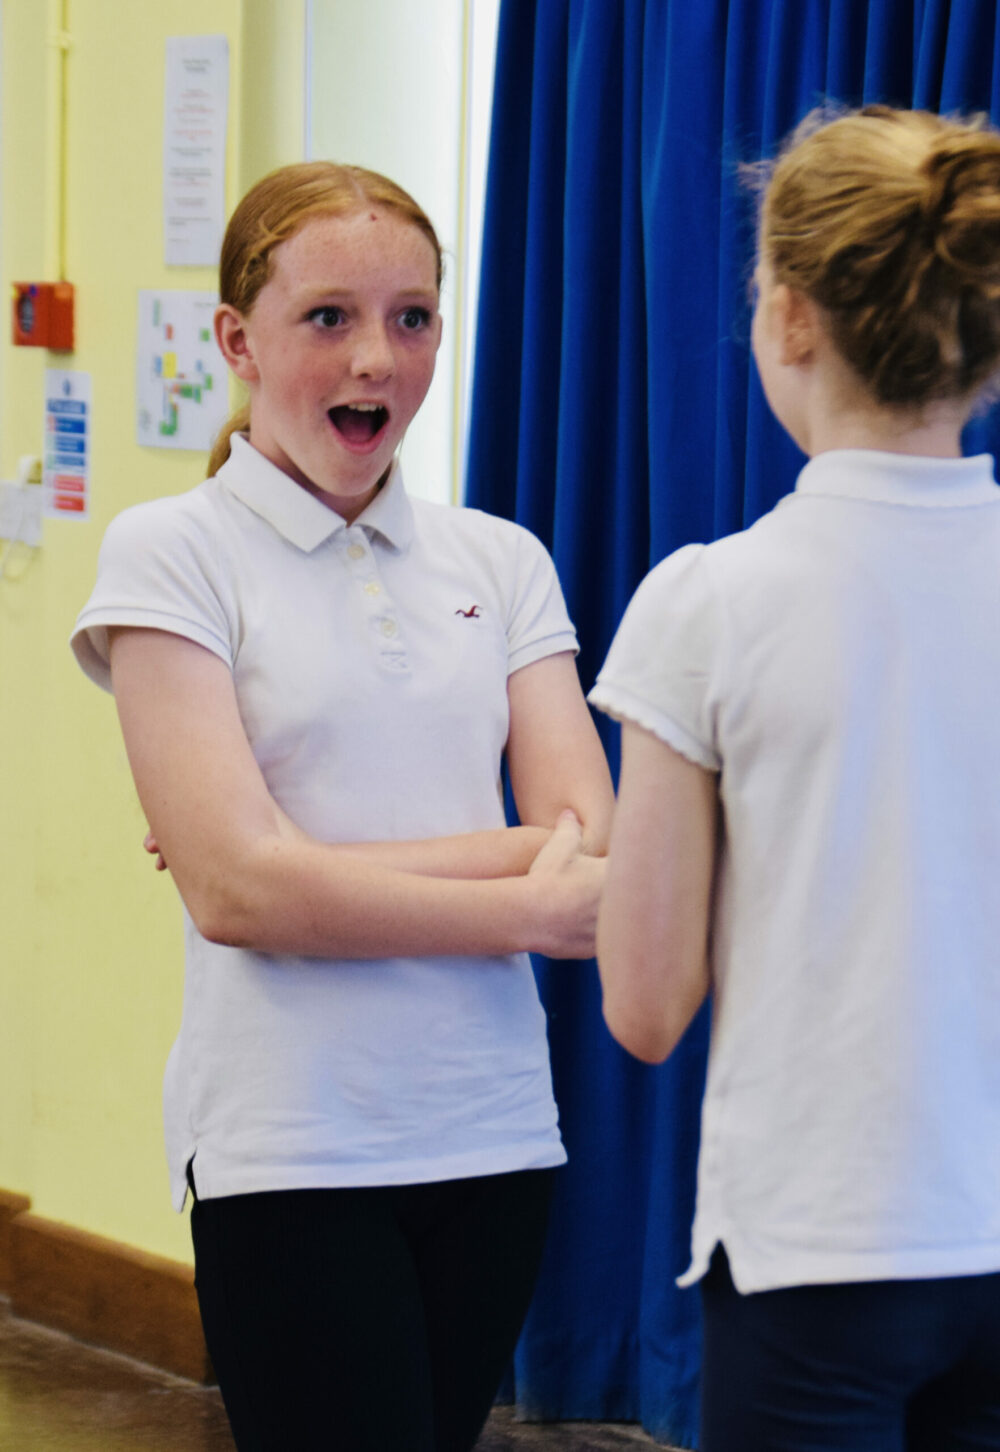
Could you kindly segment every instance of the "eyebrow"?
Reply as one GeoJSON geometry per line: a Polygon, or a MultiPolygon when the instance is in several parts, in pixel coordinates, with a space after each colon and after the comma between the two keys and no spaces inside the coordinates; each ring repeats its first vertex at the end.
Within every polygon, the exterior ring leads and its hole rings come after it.
{"type": "MultiPolygon", "coordinates": [[[[351,300],[357,295],[355,290],[348,288],[339,288],[335,286],[327,288],[303,288],[298,295],[302,299],[328,300],[332,302],[351,300]]],[[[432,300],[436,306],[439,299],[439,292],[433,287],[414,286],[401,288],[391,295],[398,300],[412,299],[423,301],[432,300]]]]}

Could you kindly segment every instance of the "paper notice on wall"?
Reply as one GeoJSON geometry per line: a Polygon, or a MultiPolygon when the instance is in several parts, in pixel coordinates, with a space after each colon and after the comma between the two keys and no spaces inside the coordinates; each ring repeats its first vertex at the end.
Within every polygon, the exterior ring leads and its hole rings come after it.
{"type": "Polygon", "coordinates": [[[140,291],[138,297],[136,396],[136,437],[139,445],[208,451],[228,415],[228,370],[214,340],[213,315],[218,302],[217,293],[174,290],[140,291]]]}
{"type": "Polygon", "coordinates": [[[164,131],[164,256],[167,265],[217,265],[225,218],[225,157],[228,92],[228,43],[225,35],[167,38],[164,131]]]}
{"type": "Polygon", "coordinates": [[[91,433],[91,378],[88,372],[45,369],[44,390],[45,394],[44,451],[43,469],[44,511],[49,516],[85,519],[89,517],[89,476],[91,433]]]}

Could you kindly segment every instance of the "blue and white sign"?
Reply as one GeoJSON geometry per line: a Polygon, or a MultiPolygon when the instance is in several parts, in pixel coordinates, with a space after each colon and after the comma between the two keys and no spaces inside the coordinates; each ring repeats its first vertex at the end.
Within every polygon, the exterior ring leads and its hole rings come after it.
{"type": "Polygon", "coordinates": [[[43,478],[45,514],[51,517],[86,519],[89,515],[89,467],[91,416],[91,377],[89,373],[51,369],[45,371],[45,405],[43,478]]]}

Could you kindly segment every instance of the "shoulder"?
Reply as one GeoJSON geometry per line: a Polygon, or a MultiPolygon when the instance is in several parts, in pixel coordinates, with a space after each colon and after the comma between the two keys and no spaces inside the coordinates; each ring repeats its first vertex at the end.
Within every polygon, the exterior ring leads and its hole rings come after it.
{"type": "Polygon", "coordinates": [[[636,589],[617,629],[601,677],[661,675],[676,670],[689,677],[703,677],[718,648],[719,634],[718,594],[713,576],[712,559],[713,546],[692,544],[681,547],[654,567],[636,589]]]}
{"type": "Polygon", "coordinates": [[[148,571],[189,572],[211,576],[218,574],[225,556],[225,543],[231,531],[226,493],[213,478],[185,493],[157,499],[130,506],[112,520],[105,533],[99,553],[98,574],[136,578],[148,571]]]}
{"type": "Polygon", "coordinates": [[[639,586],[623,616],[589,701],[617,719],[635,722],[697,764],[713,771],[721,765],[715,737],[713,705],[724,653],[723,630],[711,568],[712,546],[691,544],[680,548],[654,567],[639,586]]]}
{"type": "Polygon", "coordinates": [[[214,479],[210,479],[183,494],[158,498],[130,506],[115,517],[107,529],[103,540],[115,547],[125,543],[135,545],[148,541],[168,546],[173,540],[194,539],[211,531],[220,511],[220,487],[214,479]]]}
{"type": "Polygon", "coordinates": [[[652,622],[662,610],[673,613],[680,608],[689,611],[707,603],[712,592],[716,570],[713,566],[720,562],[714,545],[688,544],[676,550],[653,567],[638,586],[626,612],[626,619],[631,618],[633,627],[652,622]]]}
{"type": "Polygon", "coordinates": [[[442,553],[453,559],[463,558],[472,569],[482,571],[502,589],[507,585],[517,588],[517,581],[555,578],[555,568],[550,555],[544,544],[530,530],[515,522],[474,508],[413,500],[416,530],[429,551],[442,553]]]}
{"type": "Polygon", "coordinates": [[[691,543],[677,549],[652,568],[638,590],[652,597],[671,595],[690,597],[692,602],[699,599],[707,603],[709,597],[722,598],[749,579],[771,574],[776,568],[796,565],[794,551],[790,549],[789,526],[794,533],[794,522],[784,502],[745,528],[707,543],[691,543]]]}
{"type": "Polygon", "coordinates": [[[688,543],[676,549],[651,568],[632,598],[649,604],[670,599],[688,602],[691,606],[708,603],[710,598],[723,596],[749,575],[774,569],[776,561],[787,562],[789,557],[788,528],[794,525],[792,513],[784,507],[789,500],[783,500],[773,509],[745,528],[707,543],[688,543]]]}
{"type": "Polygon", "coordinates": [[[469,506],[444,504],[411,497],[411,502],[416,520],[421,527],[431,532],[466,539],[471,543],[497,543],[513,549],[520,547],[534,548],[545,553],[545,547],[531,531],[516,522],[469,506]]]}
{"type": "Polygon", "coordinates": [[[117,516],[108,527],[101,546],[95,586],[76,623],[72,645],[84,670],[99,684],[109,688],[107,631],[115,625],[162,629],[192,639],[227,661],[232,661],[236,614],[231,573],[224,566],[218,515],[218,491],[212,480],[188,493],[134,505],[117,516]]]}

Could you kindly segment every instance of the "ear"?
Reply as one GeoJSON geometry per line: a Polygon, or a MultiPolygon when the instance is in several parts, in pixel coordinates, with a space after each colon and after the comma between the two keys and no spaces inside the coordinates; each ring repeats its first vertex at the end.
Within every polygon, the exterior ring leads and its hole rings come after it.
{"type": "Polygon", "coordinates": [[[217,343],[231,371],[245,383],[258,382],[259,374],[254,357],[245,317],[234,307],[228,304],[220,304],[214,313],[214,330],[217,343]]]}
{"type": "Polygon", "coordinates": [[[810,362],[814,356],[821,326],[817,307],[808,296],[780,282],[772,290],[769,300],[769,324],[780,347],[780,362],[793,366],[810,362]]]}

